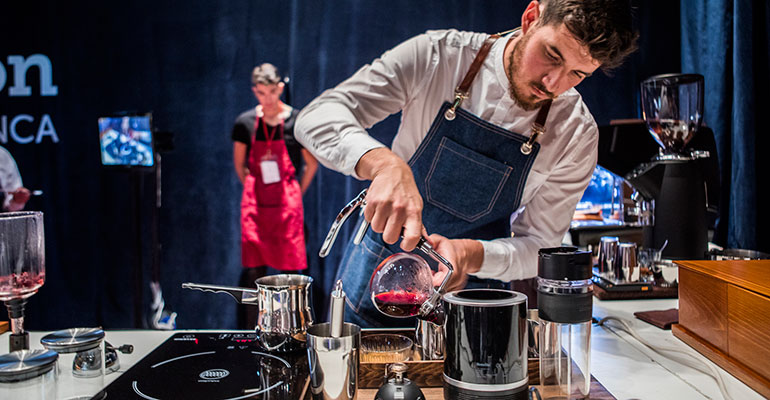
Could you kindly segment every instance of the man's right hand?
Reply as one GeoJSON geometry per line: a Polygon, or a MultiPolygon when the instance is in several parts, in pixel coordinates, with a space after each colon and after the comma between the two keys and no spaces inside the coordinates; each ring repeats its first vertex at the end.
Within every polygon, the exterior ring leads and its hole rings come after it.
{"type": "Polygon", "coordinates": [[[31,193],[29,190],[23,187],[22,187],[10,192],[11,198],[10,202],[8,205],[8,211],[18,211],[22,210],[29,199],[30,199],[31,193]]]}
{"type": "Polygon", "coordinates": [[[414,249],[423,233],[421,215],[423,207],[423,202],[410,168],[407,163],[387,148],[377,148],[366,153],[359,161],[356,167],[356,172],[360,177],[372,180],[367,193],[364,214],[365,219],[371,223],[371,228],[376,232],[383,234],[383,240],[387,243],[392,244],[399,240],[403,229],[403,239],[400,246],[404,251],[410,251],[414,249]]]}

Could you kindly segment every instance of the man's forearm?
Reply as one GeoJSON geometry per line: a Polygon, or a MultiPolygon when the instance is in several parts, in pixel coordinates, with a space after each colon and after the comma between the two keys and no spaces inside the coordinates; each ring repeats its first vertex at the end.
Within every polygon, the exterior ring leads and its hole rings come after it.
{"type": "Polygon", "coordinates": [[[458,249],[458,263],[463,264],[463,272],[468,273],[474,273],[479,271],[484,259],[484,248],[480,241],[472,239],[458,239],[460,245],[458,249]]]}

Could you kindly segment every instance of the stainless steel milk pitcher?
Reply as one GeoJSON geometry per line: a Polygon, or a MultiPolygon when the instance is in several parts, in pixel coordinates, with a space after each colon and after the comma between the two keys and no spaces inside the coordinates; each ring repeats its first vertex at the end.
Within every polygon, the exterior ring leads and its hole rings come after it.
{"type": "Polygon", "coordinates": [[[214,292],[227,293],[241,304],[258,306],[259,310],[255,329],[259,343],[268,351],[292,351],[305,348],[307,328],[313,324],[311,288],[312,278],[308,276],[293,274],[281,274],[262,277],[256,280],[257,289],[189,283],[182,284],[183,288],[214,292]]]}

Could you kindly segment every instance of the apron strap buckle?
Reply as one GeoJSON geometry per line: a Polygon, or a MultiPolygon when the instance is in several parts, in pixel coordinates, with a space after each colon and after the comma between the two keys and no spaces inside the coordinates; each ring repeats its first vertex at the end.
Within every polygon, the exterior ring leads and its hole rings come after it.
{"type": "Polygon", "coordinates": [[[545,127],[536,122],[532,124],[532,133],[526,142],[522,145],[520,149],[523,154],[528,155],[531,153],[535,143],[538,137],[545,132],[545,127]]]}
{"type": "Polygon", "coordinates": [[[444,115],[445,119],[451,121],[455,119],[456,115],[456,109],[461,106],[462,102],[468,97],[468,93],[463,91],[458,87],[455,91],[455,98],[453,103],[451,107],[447,109],[444,115]]]}

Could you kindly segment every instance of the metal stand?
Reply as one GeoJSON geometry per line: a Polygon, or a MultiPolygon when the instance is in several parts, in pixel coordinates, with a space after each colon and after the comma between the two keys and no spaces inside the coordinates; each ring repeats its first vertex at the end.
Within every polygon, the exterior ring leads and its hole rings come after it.
{"type": "Polygon", "coordinates": [[[13,299],[5,302],[10,320],[11,326],[11,334],[9,340],[9,349],[11,352],[19,350],[29,350],[29,337],[28,332],[24,331],[23,327],[24,317],[24,309],[28,299],[24,299],[13,299]]]}
{"type": "Polygon", "coordinates": [[[130,174],[130,179],[134,194],[134,198],[131,207],[131,211],[133,216],[132,231],[134,238],[134,268],[133,275],[134,297],[133,301],[134,327],[139,329],[144,328],[143,319],[143,272],[142,225],[142,213],[141,200],[143,196],[144,174],[141,170],[131,169],[130,174]]]}

